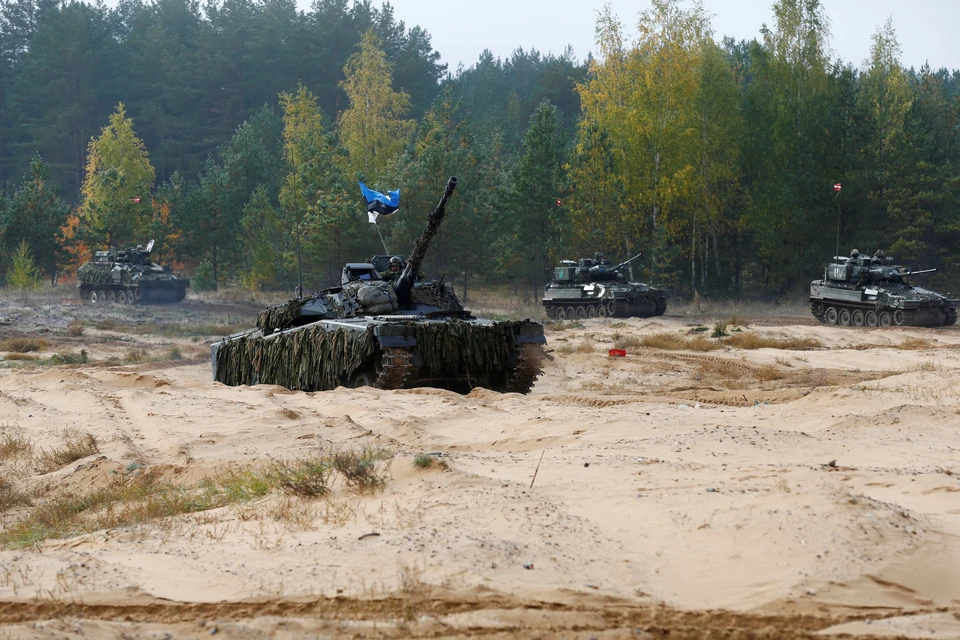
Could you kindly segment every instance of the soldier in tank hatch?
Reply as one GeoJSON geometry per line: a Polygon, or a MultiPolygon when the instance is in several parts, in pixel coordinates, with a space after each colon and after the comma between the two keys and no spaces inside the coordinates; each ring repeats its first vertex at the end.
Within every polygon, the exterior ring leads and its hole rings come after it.
{"type": "Polygon", "coordinates": [[[404,266],[402,259],[397,256],[392,256],[389,261],[387,270],[380,272],[380,275],[383,280],[390,282],[396,282],[401,276],[404,266]]]}

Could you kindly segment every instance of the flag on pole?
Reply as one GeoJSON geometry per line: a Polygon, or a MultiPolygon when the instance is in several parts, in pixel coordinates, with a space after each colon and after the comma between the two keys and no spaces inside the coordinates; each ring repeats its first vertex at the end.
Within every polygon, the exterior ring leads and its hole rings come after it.
{"type": "Polygon", "coordinates": [[[841,191],[842,188],[841,183],[836,183],[833,187],[835,191],[841,191]]]}
{"type": "Polygon", "coordinates": [[[400,203],[400,190],[389,191],[386,195],[377,191],[370,189],[363,183],[359,182],[360,189],[367,203],[369,222],[376,225],[378,215],[389,215],[394,213],[399,209],[400,203]]]}

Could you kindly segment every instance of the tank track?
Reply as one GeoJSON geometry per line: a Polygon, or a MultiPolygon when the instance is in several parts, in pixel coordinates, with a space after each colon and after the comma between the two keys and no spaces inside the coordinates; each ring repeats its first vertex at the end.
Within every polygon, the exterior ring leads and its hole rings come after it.
{"type": "Polygon", "coordinates": [[[523,344],[517,351],[517,362],[507,386],[507,392],[526,394],[530,392],[537,379],[542,374],[542,358],[543,352],[540,345],[532,344],[523,344]]]}
{"type": "Polygon", "coordinates": [[[383,348],[381,358],[381,367],[375,384],[377,388],[389,390],[401,388],[413,369],[412,354],[407,348],[383,348]]]}
{"type": "Polygon", "coordinates": [[[548,316],[555,319],[562,320],[591,319],[598,317],[605,317],[614,315],[614,304],[611,302],[602,302],[598,300],[590,301],[570,301],[565,304],[551,303],[545,306],[545,310],[548,316]],[[574,312],[572,316],[568,313],[569,308],[573,308],[574,312]],[[557,313],[563,311],[562,317],[557,313]]]}
{"type": "Polygon", "coordinates": [[[958,315],[958,310],[954,307],[950,307],[947,311],[947,317],[945,321],[943,326],[952,326],[956,323],[958,315]]]}

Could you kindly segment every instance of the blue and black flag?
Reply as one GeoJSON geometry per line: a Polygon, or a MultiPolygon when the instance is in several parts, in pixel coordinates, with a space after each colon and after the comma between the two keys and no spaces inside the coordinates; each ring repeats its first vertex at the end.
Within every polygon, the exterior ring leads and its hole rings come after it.
{"type": "Polygon", "coordinates": [[[362,193],[367,203],[369,222],[375,224],[377,219],[378,215],[389,215],[394,213],[399,209],[400,203],[400,190],[390,191],[385,195],[377,191],[370,189],[363,183],[358,182],[362,193]]]}

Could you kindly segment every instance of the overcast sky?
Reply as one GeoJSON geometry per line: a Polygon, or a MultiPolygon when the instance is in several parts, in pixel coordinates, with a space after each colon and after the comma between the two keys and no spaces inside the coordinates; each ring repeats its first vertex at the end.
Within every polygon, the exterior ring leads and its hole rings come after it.
{"type": "MultiPolygon", "coordinates": [[[[573,46],[576,57],[581,60],[593,49],[596,12],[603,7],[603,0],[391,0],[398,18],[408,25],[420,25],[431,33],[433,45],[453,72],[461,61],[467,66],[472,65],[484,49],[490,49],[495,56],[506,57],[517,47],[561,54],[568,43],[573,46]]],[[[956,33],[960,20],[960,0],[821,0],[831,24],[833,55],[860,66],[868,55],[872,33],[891,16],[902,48],[904,66],[918,68],[927,61],[935,68],[960,69],[960,39],[956,33]]],[[[762,24],[773,27],[772,0],[704,0],[716,37],[731,36],[739,40],[757,38],[762,24]]],[[[632,33],[639,11],[649,6],[645,0],[610,0],[615,12],[632,33]]]]}

